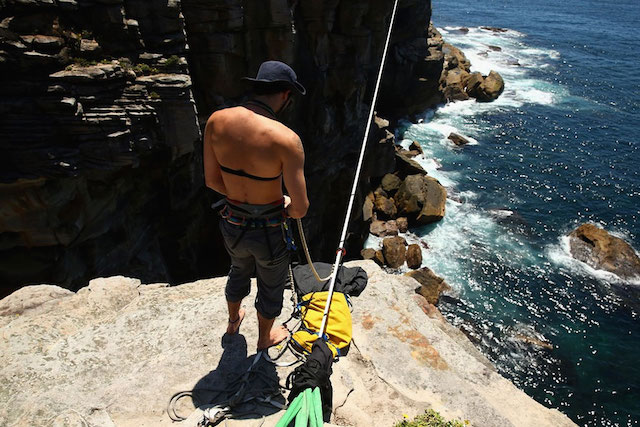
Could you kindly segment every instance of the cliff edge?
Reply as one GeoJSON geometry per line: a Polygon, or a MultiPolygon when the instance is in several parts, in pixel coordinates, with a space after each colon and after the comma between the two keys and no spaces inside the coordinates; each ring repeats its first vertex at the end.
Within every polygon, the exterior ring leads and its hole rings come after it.
{"type": "MultiPolygon", "coordinates": [[[[225,278],[214,278],[172,287],[161,284],[142,285],[139,280],[119,276],[94,280],[76,293],[55,286],[41,285],[24,287],[0,301],[0,326],[4,343],[0,348],[0,424],[8,426],[62,425],[117,426],[151,426],[188,425],[194,418],[176,425],[164,412],[169,399],[177,391],[219,386],[243,373],[255,353],[257,324],[251,298],[245,299],[248,313],[238,336],[223,336],[227,316],[224,295],[225,278]]],[[[350,353],[335,364],[332,379],[334,390],[333,424],[349,426],[391,426],[405,414],[412,416],[432,407],[448,417],[466,420],[477,426],[566,426],[574,424],[560,412],[543,407],[498,374],[487,359],[476,350],[463,334],[445,321],[436,308],[413,291],[418,285],[412,278],[387,274],[371,261],[356,261],[346,264],[362,266],[369,275],[369,285],[363,294],[354,300],[353,321],[353,343],[350,353]]],[[[282,384],[287,373],[265,362],[263,368],[266,376],[278,376],[282,384]]],[[[275,425],[282,412],[265,411],[264,426],[275,425]]],[[[228,425],[261,425],[260,414],[249,420],[229,420],[228,425]]],[[[183,399],[178,409],[186,416],[195,409],[183,399]]],[[[289,293],[284,306],[290,310],[289,293]]]]}

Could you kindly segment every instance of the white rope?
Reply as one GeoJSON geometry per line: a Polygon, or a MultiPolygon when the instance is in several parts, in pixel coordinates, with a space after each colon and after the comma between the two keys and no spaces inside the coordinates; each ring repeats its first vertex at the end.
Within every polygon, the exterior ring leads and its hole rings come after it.
{"type": "Polygon", "coordinates": [[[398,0],[395,0],[388,31],[383,52],[380,66],[374,91],[369,114],[363,139],[359,158],[348,204],[343,227],[336,256],[332,271],[329,292],[320,329],[318,334],[321,338],[324,334],[335,285],[339,265],[343,255],[343,250],[353,205],[356,193],[365,153],[366,145],[370,130],[382,75],[396,13],[398,0]]]}

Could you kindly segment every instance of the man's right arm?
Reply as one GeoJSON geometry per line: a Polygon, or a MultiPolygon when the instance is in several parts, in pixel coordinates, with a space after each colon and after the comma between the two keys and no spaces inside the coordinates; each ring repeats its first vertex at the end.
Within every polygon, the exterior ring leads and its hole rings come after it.
{"type": "Polygon", "coordinates": [[[291,199],[291,202],[287,209],[288,215],[293,218],[301,218],[306,215],[309,205],[304,174],[304,150],[300,138],[294,134],[293,140],[285,146],[284,152],[282,157],[283,167],[283,177],[285,186],[291,199]]]}

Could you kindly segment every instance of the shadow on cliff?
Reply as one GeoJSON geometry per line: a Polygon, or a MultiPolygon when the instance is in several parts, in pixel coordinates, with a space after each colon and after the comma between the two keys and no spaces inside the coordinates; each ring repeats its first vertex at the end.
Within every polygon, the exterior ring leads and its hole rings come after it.
{"type": "MultiPolygon", "coordinates": [[[[255,354],[248,355],[246,338],[241,334],[233,335],[224,334],[221,341],[224,350],[217,367],[198,381],[192,391],[193,403],[195,407],[211,404],[225,404],[247,381],[242,401],[253,396],[264,397],[274,394],[279,395],[279,378],[274,365],[261,358],[251,370],[250,375],[246,375],[254,362],[255,354]]],[[[269,404],[260,404],[253,400],[252,401],[234,406],[233,413],[235,419],[253,419],[268,416],[280,410],[269,404]]],[[[278,396],[275,401],[284,404],[284,398],[278,396]]]]}

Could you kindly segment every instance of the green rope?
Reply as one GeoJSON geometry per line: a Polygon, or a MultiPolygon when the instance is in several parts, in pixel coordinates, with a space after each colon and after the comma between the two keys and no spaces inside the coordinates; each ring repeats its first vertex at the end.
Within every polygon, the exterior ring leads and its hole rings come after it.
{"type": "Polygon", "coordinates": [[[312,423],[312,427],[321,427],[324,425],[322,407],[322,403],[320,391],[319,387],[315,387],[312,392],[313,398],[313,404],[315,416],[315,426],[313,418],[311,418],[312,423]]]}
{"type": "Polygon", "coordinates": [[[276,425],[276,427],[288,427],[289,423],[295,418],[303,404],[303,394],[299,394],[289,406],[287,410],[283,416],[276,425]]]}
{"type": "Polygon", "coordinates": [[[300,410],[296,416],[295,423],[295,427],[308,427],[309,415],[309,408],[310,404],[309,395],[309,389],[305,389],[301,394],[303,395],[303,402],[302,406],[300,410]]]}
{"type": "Polygon", "coordinates": [[[296,397],[275,427],[288,427],[291,422],[295,420],[295,427],[322,427],[323,425],[321,396],[319,388],[306,389],[296,397]]]}

